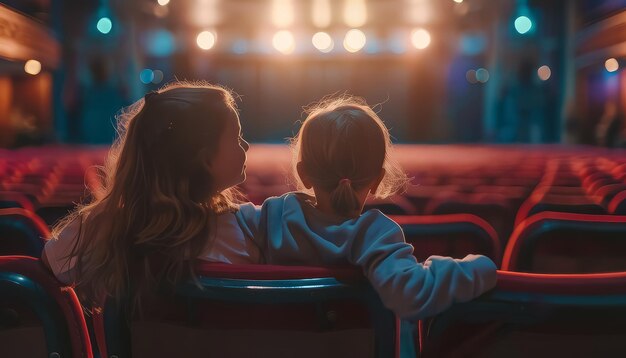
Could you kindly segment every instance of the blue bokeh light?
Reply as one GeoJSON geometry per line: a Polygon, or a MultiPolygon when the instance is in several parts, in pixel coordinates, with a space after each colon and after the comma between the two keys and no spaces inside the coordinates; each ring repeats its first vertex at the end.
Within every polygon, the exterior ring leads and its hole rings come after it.
{"type": "Polygon", "coordinates": [[[147,84],[153,81],[154,79],[154,72],[150,69],[143,69],[140,73],[140,75],[139,76],[142,83],[147,84]]]}
{"type": "Polygon", "coordinates": [[[99,32],[103,34],[107,34],[111,31],[112,27],[112,21],[107,17],[103,17],[98,20],[98,21],[96,26],[99,32]]]}
{"type": "Polygon", "coordinates": [[[175,38],[171,32],[165,29],[158,29],[147,33],[145,39],[145,44],[147,52],[151,55],[157,57],[165,57],[169,56],[173,54],[176,48],[175,38]]]}
{"type": "Polygon", "coordinates": [[[517,17],[514,23],[515,28],[518,33],[523,34],[524,34],[531,30],[533,24],[530,18],[526,16],[520,16],[518,17],[517,17]]]}
{"type": "Polygon", "coordinates": [[[460,52],[464,55],[474,56],[483,53],[487,46],[487,41],[484,35],[479,33],[474,34],[463,34],[460,39],[459,48],[460,52]]]}

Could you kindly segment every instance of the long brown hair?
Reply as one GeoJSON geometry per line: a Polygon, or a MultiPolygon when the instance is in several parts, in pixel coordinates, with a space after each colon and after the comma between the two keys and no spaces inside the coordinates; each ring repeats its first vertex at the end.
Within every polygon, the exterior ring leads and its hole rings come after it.
{"type": "Polygon", "coordinates": [[[97,307],[109,298],[127,298],[137,304],[141,292],[157,281],[167,280],[173,283],[188,273],[193,275],[193,261],[209,243],[209,219],[213,214],[235,209],[236,194],[231,188],[217,194],[213,188],[213,179],[206,162],[215,155],[221,133],[236,106],[232,94],[224,88],[204,83],[175,82],[147,95],[118,114],[118,138],[109,151],[103,170],[104,176],[102,186],[94,189],[92,201],[76,210],[53,229],[53,238],[76,219],[81,223],[76,244],[67,258],[77,260],[72,274],[77,291],[86,304],[97,307]]]}
{"type": "MultiPolygon", "coordinates": [[[[409,179],[392,156],[392,144],[389,131],[376,113],[367,104],[363,99],[348,95],[326,97],[307,109],[308,115],[297,134],[292,140],[294,172],[296,163],[301,162],[314,187],[319,188],[330,194],[331,204],[335,212],[343,216],[348,216],[361,208],[356,192],[379,178],[381,171],[385,168],[385,174],[374,195],[380,198],[388,197],[405,189],[409,179]]],[[[296,174],[298,190],[307,191],[296,174]]]]}

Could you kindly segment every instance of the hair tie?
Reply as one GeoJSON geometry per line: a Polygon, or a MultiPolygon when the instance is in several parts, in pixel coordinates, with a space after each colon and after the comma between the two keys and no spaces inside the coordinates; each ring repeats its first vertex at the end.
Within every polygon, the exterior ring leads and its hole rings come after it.
{"type": "Polygon", "coordinates": [[[339,182],[340,186],[342,184],[346,184],[351,185],[351,180],[348,178],[342,178],[342,180],[341,178],[339,182]]]}

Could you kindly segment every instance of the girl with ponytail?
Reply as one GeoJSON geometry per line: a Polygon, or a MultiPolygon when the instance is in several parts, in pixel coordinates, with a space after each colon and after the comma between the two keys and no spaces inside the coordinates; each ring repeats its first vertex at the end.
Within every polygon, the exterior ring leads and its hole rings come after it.
{"type": "Polygon", "coordinates": [[[299,191],[267,199],[260,208],[249,206],[241,207],[240,224],[244,233],[258,243],[266,262],[270,264],[327,266],[352,265],[360,267],[380,296],[384,304],[402,318],[418,319],[439,313],[455,302],[467,301],[492,288],[496,280],[496,266],[489,258],[478,255],[469,255],[461,260],[434,256],[422,263],[416,262],[412,246],[406,243],[400,226],[376,209],[361,212],[368,195],[385,198],[401,190],[409,180],[391,155],[392,144],[389,133],[381,119],[363,100],[348,95],[335,98],[327,98],[311,108],[298,133],[292,142],[295,175],[298,181],[299,191]]]}

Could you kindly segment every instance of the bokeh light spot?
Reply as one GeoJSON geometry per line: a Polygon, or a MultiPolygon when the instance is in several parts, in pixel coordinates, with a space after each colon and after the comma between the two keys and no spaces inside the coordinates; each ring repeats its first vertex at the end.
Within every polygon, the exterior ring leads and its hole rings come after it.
{"type": "Polygon", "coordinates": [[[31,59],[26,62],[24,66],[24,71],[28,74],[32,75],[36,75],[40,73],[42,68],[41,64],[38,60],[31,59]]]}
{"type": "Polygon", "coordinates": [[[107,17],[103,17],[98,20],[98,21],[96,26],[99,32],[104,33],[102,34],[107,34],[111,31],[112,27],[112,21],[107,17]]]}
{"type": "Polygon", "coordinates": [[[545,65],[542,65],[537,71],[538,77],[543,81],[544,81],[548,80],[551,76],[551,70],[549,66],[545,65]]]}
{"type": "Polygon", "coordinates": [[[154,77],[154,72],[150,69],[143,69],[140,73],[139,78],[140,76],[140,81],[145,84],[147,84],[153,81],[155,76],[154,77]]]}
{"type": "Polygon", "coordinates": [[[515,28],[518,33],[523,34],[524,34],[531,30],[532,26],[533,25],[531,19],[526,16],[521,16],[517,17],[514,23],[515,28]]]}
{"type": "Polygon", "coordinates": [[[208,50],[214,47],[214,46],[216,42],[216,36],[213,32],[209,31],[203,31],[198,34],[198,35],[196,39],[196,42],[199,48],[203,50],[208,50]]]}
{"type": "Polygon", "coordinates": [[[367,41],[366,35],[360,30],[356,29],[351,29],[346,33],[343,44],[345,49],[350,52],[354,53],[360,51],[365,45],[367,41]]]}
{"type": "Polygon", "coordinates": [[[614,72],[618,70],[619,69],[619,65],[618,61],[614,58],[610,58],[605,61],[605,69],[609,72],[614,72]]]}

